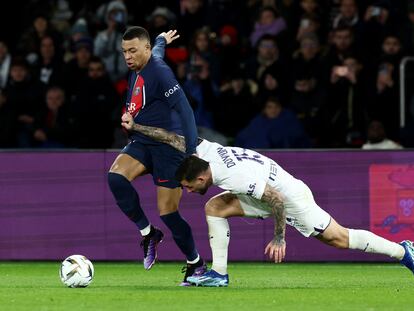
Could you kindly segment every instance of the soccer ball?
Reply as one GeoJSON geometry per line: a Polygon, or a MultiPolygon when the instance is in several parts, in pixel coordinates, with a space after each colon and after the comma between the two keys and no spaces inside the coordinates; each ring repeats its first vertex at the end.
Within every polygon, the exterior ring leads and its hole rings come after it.
{"type": "Polygon", "coordinates": [[[62,282],[69,287],[73,288],[78,287],[85,287],[89,285],[92,281],[94,274],[94,268],[91,262],[85,256],[79,255],[73,255],[66,258],[62,263],[60,269],[60,277],[62,282]]]}

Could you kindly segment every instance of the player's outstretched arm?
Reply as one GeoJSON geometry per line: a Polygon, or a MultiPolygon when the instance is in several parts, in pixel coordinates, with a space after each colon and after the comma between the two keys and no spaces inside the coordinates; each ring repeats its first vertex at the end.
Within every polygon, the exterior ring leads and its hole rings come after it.
{"type": "Polygon", "coordinates": [[[270,259],[275,261],[276,263],[280,262],[284,259],[285,255],[286,244],[285,239],[285,229],[286,225],[285,214],[285,208],[284,208],[282,195],[276,190],[267,183],[261,200],[269,204],[272,209],[275,223],[274,236],[273,240],[269,242],[265,249],[265,254],[268,254],[270,259]]]}
{"type": "Polygon", "coordinates": [[[133,118],[131,114],[125,113],[122,117],[122,122],[121,124],[126,130],[139,132],[157,141],[171,145],[174,148],[184,153],[186,150],[185,139],[184,137],[168,131],[164,129],[155,127],[141,125],[135,123],[133,118]]]}
{"type": "Polygon", "coordinates": [[[177,34],[177,30],[169,30],[168,32],[164,32],[158,35],[156,39],[155,38],[155,43],[153,49],[152,48],[152,53],[155,57],[164,58],[165,50],[165,46],[169,44],[180,37],[181,36],[177,34]]]}
{"type": "Polygon", "coordinates": [[[170,30],[167,32],[163,32],[158,35],[158,37],[164,37],[167,45],[169,44],[180,37],[180,36],[181,35],[177,34],[177,30],[170,30]]]}

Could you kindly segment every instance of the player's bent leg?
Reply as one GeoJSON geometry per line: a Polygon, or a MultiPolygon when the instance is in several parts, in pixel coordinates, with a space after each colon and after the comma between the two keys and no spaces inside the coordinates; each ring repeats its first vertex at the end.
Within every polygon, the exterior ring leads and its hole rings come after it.
{"type": "Polygon", "coordinates": [[[327,228],[321,233],[315,236],[317,239],[331,246],[333,246],[337,248],[345,249],[349,247],[349,236],[348,229],[339,225],[332,217],[331,220],[327,228]]]}
{"type": "Polygon", "coordinates": [[[206,270],[206,266],[203,260],[201,259],[195,246],[191,228],[184,218],[182,218],[178,211],[179,202],[182,194],[182,188],[172,188],[174,189],[158,186],[157,191],[158,207],[161,219],[171,231],[174,241],[186,257],[187,261],[187,265],[182,269],[185,274],[184,279],[181,285],[186,286],[191,285],[187,282],[187,278],[192,275],[196,275],[204,273],[206,270]]]}
{"type": "Polygon", "coordinates": [[[146,167],[141,162],[127,154],[121,152],[114,161],[109,171],[111,173],[116,173],[124,176],[127,180],[131,181],[138,177],[143,175],[147,173],[146,167]]]}
{"type": "Polygon", "coordinates": [[[209,232],[209,240],[212,251],[212,257],[213,261],[211,270],[201,275],[189,277],[188,280],[193,284],[199,286],[228,286],[229,280],[227,271],[228,248],[230,237],[230,231],[227,217],[244,216],[244,213],[237,196],[228,192],[224,192],[210,199],[205,206],[206,216],[209,232]]]}
{"type": "Polygon", "coordinates": [[[230,193],[226,191],[215,196],[209,199],[205,206],[205,211],[207,216],[211,216],[225,218],[234,217],[238,216],[241,217],[245,216],[239,200],[236,195],[230,193]]]}
{"type": "Polygon", "coordinates": [[[140,231],[143,238],[141,242],[141,246],[144,252],[144,259],[143,261],[145,269],[150,269],[155,262],[157,256],[156,253],[156,248],[158,244],[162,239],[163,235],[161,231],[151,226],[145,214],[140,205],[140,202],[138,194],[130,182],[134,179],[146,173],[146,168],[141,162],[126,154],[120,154],[113,163],[108,174],[108,183],[118,205],[127,217],[136,224],[140,231]]]}

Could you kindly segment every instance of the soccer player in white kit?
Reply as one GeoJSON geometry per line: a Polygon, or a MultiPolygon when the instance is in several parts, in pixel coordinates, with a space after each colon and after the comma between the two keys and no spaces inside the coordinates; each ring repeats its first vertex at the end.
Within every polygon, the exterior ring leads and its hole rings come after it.
{"type": "MultiPolygon", "coordinates": [[[[262,218],[273,216],[275,223],[274,238],[266,245],[265,252],[275,262],[281,262],[285,256],[285,223],[294,227],[305,237],[312,236],[329,245],[344,249],[356,249],[371,253],[377,253],[387,255],[398,260],[414,273],[414,247],[411,241],[403,241],[399,244],[385,239],[367,230],[358,230],[346,228],[337,223],[331,216],[316,204],[311,191],[305,183],[289,174],[273,160],[252,150],[235,147],[224,147],[219,144],[200,139],[196,150],[198,154],[186,158],[177,170],[176,177],[189,192],[205,194],[209,187],[214,184],[226,191],[211,198],[205,205],[213,261],[211,269],[202,275],[194,275],[187,278],[188,282],[201,286],[228,286],[229,280],[227,272],[227,257],[230,234],[227,218],[236,216],[262,218]]],[[[181,151],[185,151],[185,141],[183,137],[165,130],[136,124],[128,113],[122,117],[122,124],[127,130],[138,131],[154,139],[168,144],[181,151]]]]}

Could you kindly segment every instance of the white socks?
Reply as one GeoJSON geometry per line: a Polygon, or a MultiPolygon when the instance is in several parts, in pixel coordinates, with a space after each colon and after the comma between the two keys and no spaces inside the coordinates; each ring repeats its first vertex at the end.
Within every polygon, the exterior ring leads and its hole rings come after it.
{"type": "Polygon", "coordinates": [[[374,233],[364,230],[347,229],[349,230],[349,248],[354,249],[361,250],[368,253],[375,253],[387,255],[396,259],[400,261],[403,257],[405,252],[404,248],[400,245],[394,242],[392,242],[374,234],[374,233]]]}
{"type": "Polygon", "coordinates": [[[226,218],[211,216],[206,215],[208,225],[210,246],[212,250],[212,257],[213,261],[212,265],[212,269],[219,273],[223,275],[227,274],[227,268],[228,248],[230,237],[230,231],[228,222],[226,218]]]}
{"type": "Polygon", "coordinates": [[[141,230],[140,231],[140,232],[143,237],[149,234],[151,230],[151,226],[150,223],[147,227],[141,230]]]}

